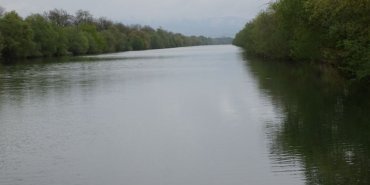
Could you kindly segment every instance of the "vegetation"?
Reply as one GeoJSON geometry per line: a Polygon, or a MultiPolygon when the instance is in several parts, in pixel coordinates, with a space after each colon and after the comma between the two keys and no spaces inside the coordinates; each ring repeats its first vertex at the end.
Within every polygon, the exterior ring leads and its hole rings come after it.
{"type": "Polygon", "coordinates": [[[329,0],[277,0],[269,5],[267,9],[259,14],[256,18],[246,24],[243,30],[239,32],[233,42],[236,45],[245,48],[248,52],[266,57],[282,59],[288,59],[296,61],[319,61],[328,63],[337,67],[350,78],[365,79],[370,79],[370,0],[343,0],[339,1],[329,0]]]}
{"type": "Polygon", "coordinates": [[[255,78],[259,88],[264,92],[279,115],[279,119],[266,122],[267,136],[270,141],[269,149],[274,170],[285,173],[294,169],[301,168],[306,185],[362,185],[369,184],[370,180],[369,170],[370,166],[370,128],[369,124],[370,116],[369,112],[370,102],[370,88],[361,82],[353,82],[349,83],[340,76],[337,71],[326,65],[313,65],[302,63],[294,65],[280,62],[267,62],[259,57],[255,57],[249,54],[243,55],[247,60],[248,70],[255,78]]]}
{"type": "Polygon", "coordinates": [[[201,36],[185,36],[181,34],[169,32],[161,28],[155,29],[148,26],[140,26],[138,25],[128,26],[121,23],[115,23],[105,18],[94,18],[88,11],[78,10],[74,16],[63,10],[55,9],[43,14],[34,14],[29,16],[24,19],[18,15],[15,11],[6,12],[0,6],[0,56],[4,59],[20,58],[45,57],[71,55],[96,54],[103,53],[136,50],[155,49],[198,45],[215,44],[219,43],[222,39],[217,40],[201,36]]]}

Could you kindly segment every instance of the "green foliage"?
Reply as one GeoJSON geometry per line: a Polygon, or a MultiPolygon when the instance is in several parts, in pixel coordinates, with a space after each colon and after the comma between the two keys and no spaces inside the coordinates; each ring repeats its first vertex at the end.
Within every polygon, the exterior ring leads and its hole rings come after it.
{"type": "Polygon", "coordinates": [[[129,37],[129,41],[131,46],[133,50],[142,50],[149,49],[150,45],[149,40],[150,39],[148,35],[144,32],[140,31],[134,31],[130,33],[129,37]]]}
{"type": "Polygon", "coordinates": [[[148,26],[143,27],[139,25],[127,26],[121,23],[115,23],[105,18],[101,18],[95,19],[88,11],[78,10],[74,16],[64,10],[56,9],[47,12],[42,15],[38,14],[33,14],[29,16],[24,20],[15,12],[6,13],[2,16],[4,8],[0,8],[0,54],[5,58],[43,57],[54,56],[93,54],[133,50],[158,49],[163,48],[210,44],[210,39],[205,37],[187,36],[166,31],[162,29],[154,29],[148,26]]]}
{"type": "Polygon", "coordinates": [[[79,29],[83,31],[88,40],[88,49],[87,53],[91,54],[95,54],[100,53],[102,52],[105,46],[104,45],[104,39],[101,34],[97,31],[96,26],[92,24],[83,24],[79,26],[79,29]]]}
{"type": "Polygon", "coordinates": [[[111,43],[111,44],[113,48],[113,52],[118,51],[126,51],[129,46],[129,42],[127,37],[125,33],[121,32],[118,27],[110,27],[107,31],[112,35],[114,39],[111,43]]]}
{"type": "Polygon", "coordinates": [[[150,47],[153,49],[159,49],[164,48],[164,44],[160,37],[157,33],[153,33],[150,37],[150,47]]]}
{"type": "Polygon", "coordinates": [[[238,33],[234,39],[233,44],[245,48],[248,52],[272,58],[279,58],[303,61],[320,61],[333,64],[339,68],[348,76],[360,79],[365,78],[370,78],[370,62],[369,58],[370,42],[370,1],[366,0],[344,0],[340,1],[328,0],[279,0],[270,4],[268,9],[262,12],[253,20],[246,24],[245,28],[238,33]]]}
{"type": "Polygon", "coordinates": [[[270,136],[273,141],[270,147],[270,152],[281,162],[278,157],[289,156],[299,156],[293,159],[302,163],[302,172],[306,175],[306,185],[346,185],[351,184],[362,185],[369,184],[370,178],[367,172],[370,167],[370,141],[369,137],[370,129],[369,124],[370,116],[368,112],[370,105],[369,88],[362,83],[349,83],[338,76],[337,71],[327,66],[316,66],[303,64],[293,65],[278,62],[272,63],[245,54],[248,60],[248,65],[260,88],[268,92],[272,102],[277,104],[283,115],[278,129],[272,127],[270,136]],[[273,81],[265,77],[274,77],[273,81]],[[348,157],[348,151],[351,151],[351,157],[348,157]]]}
{"type": "Polygon", "coordinates": [[[0,31],[0,56],[1,58],[3,47],[4,49],[4,39],[0,31]]]}
{"type": "Polygon", "coordinates": [[[33,32],[33,40],[35,43],[35,47],[33,53],[30,55],[35,56],[52,56],[56,54],[57,50],[57,42],[58,34],[50,22],[49,22],[42,16],[38,14],[34,14],[26,18],[26,21],[31,28],[33,32]]]}
{"type": "Polygon", "coordinates": [[[101,32],[101,36],[103,37],[104,41],[103,50],[105,53],[114,52],[115,52],[115,45],[116,41],[113,34],[110,30],[105,30],[101,32]]]}
{"type": "Polygon", "coordinates": [[[34,43],[32,41],[33,35],[32,30],[30,27],[16,12],[12,11],[13,12],[6,13],[0,20],[0,30],[3,37],[4,47],[2,51],[2,57],[16,58],[14,57],[21,58],[30,56],[32,51],[34,47],[34,43]]]}
{"type": "Polygon", "coordinates": [[[87,34],[84,32],[75,28],[71,27],[66,29],[66,33],[68,40],[68,51],[72,53],[73,55],[77,55],[86,54],[89,48],[89,42],[87,34]]]}
{"type": "Polygon", "coordinates": [[[56,39],[57,41],[55,47],[56,47],[56,51],[55,55],[58,56],[64,56],[68,54],[68,40],[67,35],[65,29],[58,29],[58,27],[54,25],[53,26],[57,33],[57,37],[56,39]]]}

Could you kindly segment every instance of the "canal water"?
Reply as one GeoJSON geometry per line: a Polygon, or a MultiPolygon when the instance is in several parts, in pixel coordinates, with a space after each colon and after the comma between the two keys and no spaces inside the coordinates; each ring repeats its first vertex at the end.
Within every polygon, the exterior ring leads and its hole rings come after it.
{"type": "Polygon", "coordinates": [[[241,49],[230,45],[221,45],[128,52],[71,59],[57,59],[22,62],[10,65],[0,65],[0,185],[186,185],[269,185],[282,184],[286,185],[313,184],[370,184],[370,92],[340,79],[336,72],[329,68],[262,60],[247,56],[241,49]]]}

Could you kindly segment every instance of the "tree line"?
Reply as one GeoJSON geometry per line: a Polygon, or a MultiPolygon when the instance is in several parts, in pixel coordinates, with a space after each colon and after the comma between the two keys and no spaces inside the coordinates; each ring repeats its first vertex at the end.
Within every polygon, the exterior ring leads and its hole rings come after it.
{"type": "Polygon", "coordinates": [[[95,54],[125,51],[168,48],[186,46],[217,44],[214,39],[202,36],[185,36],[181,34],[167,31],[161,28],[155,29],[148,26],[133,25],[129,26],[119,23],[114,22],[104,17],[96,18],[87,11],[79,10],[73,16],[64,10],[56,9],[40,14],[33,14],[23,18],[14,11],[6,12],[0,6],[0,58],[6,59],[21,58],[44,57],[72,55],[95,54]]]}
{"type": "Polygon", "coordinates": [[[235,37],[233,44],[245,48],[247,52],[265,57],[281,59],[289,59],[295,61],[318,61],[330,64],[338,68],[349,78],[364,79],[370,79],[370,0],[365,0],[277,0],[269,4],[268,8],[257,15],[252,21],[248,22],[245,26],[235,37]]]}

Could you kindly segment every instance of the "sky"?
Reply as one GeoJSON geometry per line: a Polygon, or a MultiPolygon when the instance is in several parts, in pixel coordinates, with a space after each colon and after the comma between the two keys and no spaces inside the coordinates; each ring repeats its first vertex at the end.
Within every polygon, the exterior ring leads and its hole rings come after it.
{"type": "Polygon", "coordinates": [[[66,10],[72,14],[80,9],[88,11],[96,17],[104,17],[117,22],[121,22],[125,24],[135,24],[148,25],[156,28],[161,27],[170,31],[182,33],[186,35],[202,35],[212,37],[217,37],[228,36],[233,37],[247,22],[255,17],[258,12],[265,8],[270,0],[0,0],[0,5],[8,11],[14,10],[24,17],[32,13],[40,13],[57,8],[66,10]]]}

